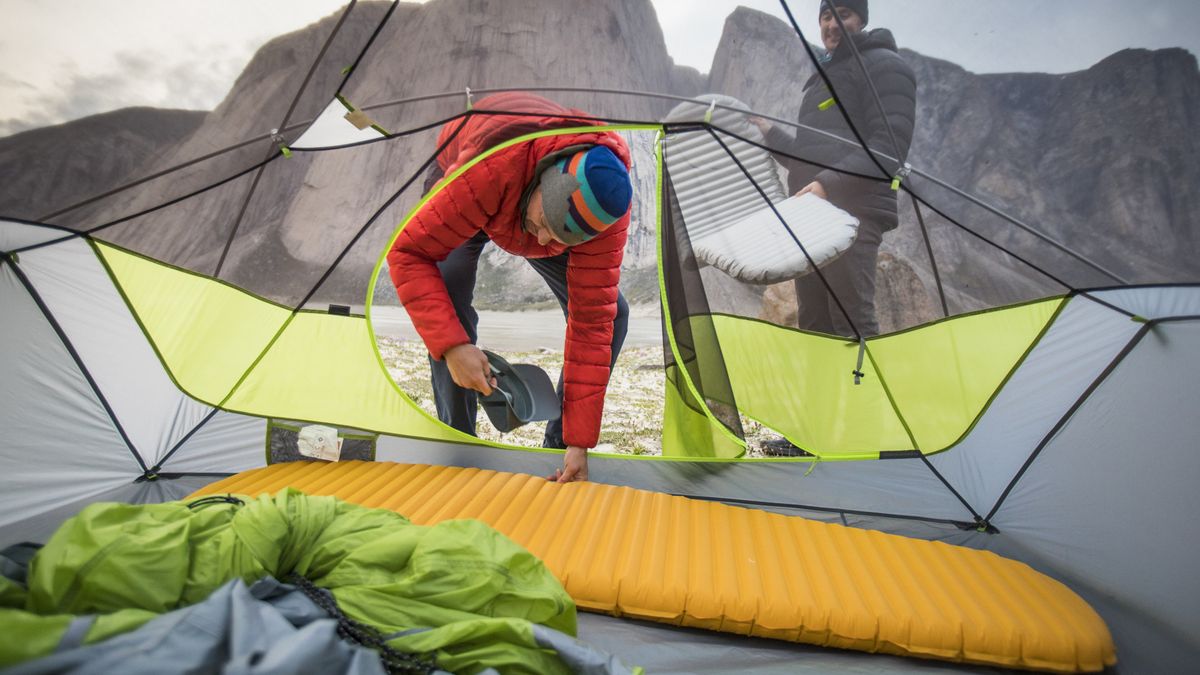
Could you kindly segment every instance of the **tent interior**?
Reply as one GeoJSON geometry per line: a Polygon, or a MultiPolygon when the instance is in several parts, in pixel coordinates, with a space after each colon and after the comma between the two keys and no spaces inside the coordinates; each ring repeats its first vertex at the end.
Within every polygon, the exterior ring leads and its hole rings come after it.
{"type": "MultiPolygon", "coordinates": [[[[366,459],[548,476],[561,454],[520,442],[476,438],[447,427],[390,373],[379,343],[386,326],[404,319],[383,256],[410,216],[429,204],[425,182],[442,126],[489,114],[529,120],[531,135],[564,132],[538,127],[538,113],[480,106],[491,93],[529,91],[580,111],[576,126],[599,125],[622,134],[632,151],[633,206],[621,290],[651,329],[657,390],[650,454],[591,453],[590,480],[995,552],[1061,582],[1091,605],[1111,630],[1119,662],[1105,672],[1184,672],[1200,659],[1200,546],[1196,401],[1200,401],[1200,133],[1200,74],[1194,54],[1180,46],[1146,48],[1121,31],[1118,3],[1005,4],[971,15],[950,3],[875,3],[867,29],[889,28],[917,84],[910,148],[892,133],[862,138],[837,92],[873,87],[861,63],[834,71],[823,58],[816,0],[743,7],[720,1],[688,8],[686,33],[717,40],[707,71],[675,63],[665,25],[677,10],[650,0],[434,0],[428,3],[352,2],[259,48],[219,105],[204,114],[134,108],[0,138],[6,186],[0,187],[0,545],[46,540],[63,521],[95,502],[155,503],[178,500],[239,472],[264,467],[300,425],[322,424],[366,445],[366,459]],[[845,127],[846,165],[827,170],[891,187],[898,206],[898,226],[881,234],[874,294],[878,327],[826,332],[797,329],[799,277],[831,308],[842,304],[778,203],[788,198],[787,172],[813,166],[796,119],[807,87],[825,88],[845,127]],[[760,133],[753,116],[798,139],[786,148],[760,133]],[[761,435],[787,439],[791,457],[763,451],[761,435]]],[[[581,612],[578,637],[650,672],[989,672],[991,667],[846,651],[581,612]]],[[[499,313],[554,301],[529,270],[495,249],[482,260],[476,306],[499,313]]],[[[1195,25],[1195,8],[1165,1],[1140,11],[1157,25],[1195,25]]]]}

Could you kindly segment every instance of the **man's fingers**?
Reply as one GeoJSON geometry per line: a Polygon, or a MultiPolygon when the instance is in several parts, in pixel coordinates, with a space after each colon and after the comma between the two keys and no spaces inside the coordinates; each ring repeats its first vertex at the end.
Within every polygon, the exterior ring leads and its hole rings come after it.
{"type": "Polygon", "coordinates": [[[445,359],[453,380],[458,386],[476,391],[486,395],[490,394],[494,385],[494,380],[491,373],[491,367],[486,355],[473,344],[466,343],[453,347],[445,353],[445,359]]]}
{"type": "Polygon", "coordinates": [[[557,482],[562,483],[566,483],[574,481],[578,472],[577,468],[568,466],[564,469],[562,469],[555,471],[558,475],[557,482]]]}
{"type": "Polygon", "coordinates": [[[454,378],[456,383],[461,387],[482,393],[487,394],[486,387],[486,381],[481,373],[477,371],[469,371],[454,378]]]}
{"type": "Polygon", "coordinates": [[[486,396],[491,394],[493,389],[495,380],[491,377],[490,366],[485,366],[484,370],[478,374],[478,377],[474,389],[486,396]]]}

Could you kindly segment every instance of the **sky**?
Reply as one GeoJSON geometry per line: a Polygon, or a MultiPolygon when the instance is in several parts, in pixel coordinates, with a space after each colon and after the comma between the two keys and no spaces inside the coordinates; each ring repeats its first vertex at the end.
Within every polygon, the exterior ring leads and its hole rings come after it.
{"type": "MultiPolygon", "coordinates": [[[[299,29],[339,10],[340,0],[0,0],[0,136],[132,105],[208,110],[218,104],[257,48],[274,36],[299,29]]],[[[955,62],[975,72],[1065,72],[1086,69],[1107,55],[1126,47],[1160,48],[1178,46],[1200,54],[1200,2],[1189,0],[876,0],[871,5],[870,26],[891,28],[901,46],[955,62]]],[[[668,51],[676,62],[708,72],[726,17],[739,4],[784,17],[779,0],[652,0],[662,25],[668,51]]],[[[789,0],[789,5],[810,41],[817,41],[816,10],[819,0],[789,0]]]]}

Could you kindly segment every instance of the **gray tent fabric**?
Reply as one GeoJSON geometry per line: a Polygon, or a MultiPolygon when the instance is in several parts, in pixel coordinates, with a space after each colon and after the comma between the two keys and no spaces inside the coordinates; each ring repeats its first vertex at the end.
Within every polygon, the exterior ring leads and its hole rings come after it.
{"type": "Polygon", "coordinates": [[[1195,522],[1200,513],[1200,459],[1194,427],[1177,423],[1197,415],[1197,400],[1187,393],[1200,378],[1200,364],[1193,355],[1200,340],[1200,321],[1155,326],[1038,456],[996,516],[997,527],[1089,586],[1104,589],[1109,595],[1174,627],[1200,650],[1200,585],[1195,581],[1200,549],[1195,522]]]}
{"type": "Polygon", "coordinates": [[[342,673],[349,675],[382,675],[386,672],[374,650],[344,642],[337,636],[337,624],[299,590],[267,577],[248,587],[240,580],[231,581],[214,591],[206,601],[156,617],[135,631],[94,644],[67,649],[9,670],[14,675],[38,675],[103,672],[154,675],[172,672],[221,672],[230,675],[284,675],[303,672],[342,673]]]}
{"type": "MultiPolygon", "coordinates": [[[[532,624],[535,639],[540,647],[556,651],[562,660],[567,663],[573,672],[582,675],[633,675],[634,671],[628,667],[619,659],[569,635],[540,624],[532,624]]],[[[614,646],[613,651],[620,651],[620,646],[614,646]]]]}
{"type": "Polygon", "coordinates": [[[206,485],[221,479],[221,475],[204,476],[186,476],[138,482],[124,481],[117,487],[79,498],[61,502],[55,507],[19,521],[0,526],[0,548],[21,542],[46,542],[62,523],[74,516],[87,505],[98,502],[121,502],[133,504],[159,503],[182,499],[206,485]]]}
{"type": "MultiPolygon", "coordinates": [[[[1111,627],[1118,649],[1118,672],[1183,672],[1200,660],[1200,588],[1193,579],[1200,560],[1200,543],[1191,534],[1200,511],[1200,494],[1193,484],[1200,475],[1200,454],[1195,452],[1195,383],[1200,377],[1195,355],[1200,343],[1200,306],[1200,287],[1144,288],[1096,294],[1146,318],[1179,320],[1153,324],[1135,344],[1134,338],[1145,325],[1081,295],[1074,298],[961,444],[929,460],[978,512],[985,516],[1013,484],[991,521],[999,532],[986,534],[920,518],[970,521],[969,513],[918,459],[818,464],[807,477],[808,462],[731,464],[694,462],[638,462],[593,458],[592,479],[673,493],[709,496],[808,517],[842,520],[851,525],[987,549],[1026,563],[1066,583],[1089,601],[1111,627]],[[785,509],[777,504],[800,504],[815,510],[785,509]],[[871,513],[912,516],[903,520],[871,513]],[[1071,409],[1093,382],[1097,385],[1071,409]]],[[[554,460],[526,453],[409,445],[405,452],[381,438],[382,457],[539,473],[536,461],[554,460]]],[[[679,654],[660,662],[679,666],[666,672],[722,672],[722,668],[687,670],[679,654]]],[[[627,656],[654,670],[655,661],[634,653],[627,656]]]]}
{"type": "MultiPolygon", "coordinates": [[[[89,243],[77,238],[19,253],[19,264],[0,264],[0,304],[4,318],[0,323],[0,343],[21,347],[0,363],[0,425],[9,441],[0,448],[0,474],[22,477],[0,489],[0,540],[10,541],[7,528],[35,529],[43,514],[61,510],[64,504],[104,500],[104,494],[127,485],[148,469],[169,473],[231,473],[261,465],[266,420],[215,409],[190,397],[176,386],[89,243]]],[[[61,230],[0,221],[0,250],[62,238],[61,230]]],[[[55,525],[64,518],[51,515],[48,520],[55,525]]]]}
{"type": "MultiPolygon", "coordinates": [[[[790,308],[722,271],[746,269],[719,257],[754,243],[752,262],[796,249],[744,230],[701,246],[705,228],[738,222],[764,200],[721,145],[727,145],[774,204],[788,196],[771,153],[731,137],[763,140],[745,113],[689,101],[659,130],[649,123],[702,88],[738,97],[714,99],[787,124],[810,77],[828,89],[822,115],[847,121],[871,155],[890,154],[895,143],[860,125],[853,94],[878,89],[867,66],[830,71],[812,50],[814,14],[790,23],[768,13],[696,3],[688,21],[723,38],[710,63],[692,73],[670,56],[652,3],[488,3],[448,0],[432,4],[358,3],[264,47],[218,107],[169,140],[156,123],[105,133],[120,152],[93,155],[82,124],[41,130],[55,145],[16,162],[0,232],[0,544],[44,540],[60,522],[90,502],[177,500],[220,475],[262,466],[269,415],[338,426],[342,414],[319,407],[240,405],[233,392],[187,389],[172,367],[221,362],[207,341],[178,363],[152,322],[191,314],[212,325],[247,321],[165,292],[161,312],[133,311],[137,281],[118,289],[95,245],[112,245],[291,309],[351,308],[356,317],[393,292],[377,261],[422,193],[420,179],[442,122],[505,111],[475,105],[487,94],[526,88],[600,119],[646,127],[628,131],[638,209],[632,213],[626,268],[655,275],[666,322],[718,313],[784,325],[760,310],[790,308]],[[692,247],[682,262],[712,264],[672,291],[678,268],[663,257],[677,206],[692,247]],[[530,5],[538,18],[568,13],[582,29],[563,42],[527,40],[530,5]],[[344,117],[351,104],[395,135],[357,127],[344,117]],[[611,67],[580,71],[576,53],[611,67]],[[379,140],[321,153],[319,147],[379,140]]],[[[1194,209],[1196,58],[1185,49],[1143,50],[1121,41],[1056,74],[1014,73],[1001,57],[966,64],[961,46],[979,54],[980,26],[938,31],[938,59],[901,39],[922,91],[912,169],[894,177],[903,224],[884,241],[879,307],[892,313],[889,330],[918,328],[940,318],[1070,293],[1064,308],[957,444],[936,455],[868,461],[757,460],[737,462],[592,456],[590,479],[992,550],[1059,579],[1092,603],[1112,628],[1122,672],[1189,672],[1200,662],[1200,548],[1193,524],[1200,511],[1197,392],[1200,375],[1200,246],[1194,209]]],[[[584,616],[582,638],[654,672],[957,672],[971,669],[584,616]]],[[[474,467],[546,476],[562,462],[557,454],[424,440],[402,424],[378,439],[376,459],[474,467]]],[[[317,620],[279,640],[306,655],[322,643],[317,620]]],[[[283,657],[225,665],[242,672],[319,668],[283,657]]],[[[663,363],[685,362],[685,342],[667,334],[663,363]]],[[[1065,63],[1096,46],[1078,40],[1055,56],[1065,63]]],[[[131,664],[81,660],[79,669],[128,671],[131,664]]],[[[1119,29],[1120,18],[1088,5],[1088,18],[1119,29]]],[[[605,657],[582,648],[580,668],[602,667],[605,657]]],[[[862,165],[884,187],[892,169],[862,165]]],[[[253,609],[249,621],[282,628],[283,624],[253,609]]],[[[286,392],[287,383],[267,375],[260,386],[286,392]]],[[[279,353],[274,341],[252,370],[279,353]]],[[[821,159],[798,147],[797,163],[821,159]]]]}

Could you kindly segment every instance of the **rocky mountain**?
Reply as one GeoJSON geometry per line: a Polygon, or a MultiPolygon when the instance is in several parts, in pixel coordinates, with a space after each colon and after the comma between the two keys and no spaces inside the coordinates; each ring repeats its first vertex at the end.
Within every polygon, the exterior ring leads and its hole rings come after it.
{"type": "MultiPolygon", "coordinates": [[[[1194,132],[1200,119],[1200,77],[1195,56],[1181,49],[1120,51],[1085,71],[1061,75],[1025,73],[977,75],[951,63],[902,50],[918,81],[917,126],[908,160],[915,167],[993,205],[1101,267],[1133,283],[1200,280],[1200,203],[1200,141],[1194,132]]],[[[800,100],[799,87],[814,70],[790,25],[760,12],[740,7],[727,19],[708,87],[738,97],[757,110],[784,118],[794,117],[800,100]]],[[[922,208],[951,312],[965,311],[1062,291],[1062,285],[922,208]]],[[[878,269],[877,308],[884,331],[941,316],[932,268],[911,202],[901,198],[901,227],[885,236],[878,269]]],[[[916,176],[909,183],[916,192],[956,220],[1075,287],[1111,285],[1113,280],[956,194],[916,176]]],[[[790,288],[770,290],[764,312],[782,320],[795,311],[790,288]]]]}
{"type": "Polygon", "coordinates": [[[96,115],[64,124],[30,130],[0,139],[0,174],[5,177],[0,183],[0,215],[36,220],[85,196],[99,194],[125,182],[141,169],[160,160],[199,128],[205,118],[206,112],[145,108],[129,108],[96,115]]]}
{"type": "MultiPolygon", "coordinates": [[[[198,191],[191,199],[111,227],[105,236],[174,263],[221,277],[283,302],[297,302],[321,281],[314,300],[359,303],[366,292],[366,278],[395,227],[418,201],[421,181],[400,190],[433,152],[437,122],[465,110],[468,86],[477,102],[489,87],[580,86],[692,96],[706,91],[729,94],[772,116],[793,117],[812,66],[790,26],[766,14],[740,7],[728,17],[709,75],[672,64],[650,0],[545,1],[533,0],[438,0],[422,5],[400,4],[344,88],[347,98],[390,132],[412,132],[386,142],[345,150],[303,152],[254,168],[322,111],[390,4],[358,2],[327,46],[341,12],[261,47],[219,107],[207,114],[118,110],[128,121],[118,129],[96,117],[0,140],[0,166],[22,179],[0,186],[0,214],[34,217],[128,179],[150,174],[237,144],[242,145],[121,195],[62,215],[55,222],[76,227],[94,226],[198,191]],[[328,280],[321,277],[350,242],[355,242],[328,280]],[[432,93],[461,91],[462,95],[412,100],[432,93]]],[[[1194,56],[1181,50],[1129,50],[1078,73],[977,75],[950,63],[904,51],[918,78],[918,126],[909,160],[914,166],[994,205],[1131,282],[1196,280],[1200,275],[1200,231],[1195,214],[1200,171],[1195,130],[1200,108],[1200,78],[1194,56]]],[[[960,311],[1061,291],[1062,286],[923,208],[950,309],[960,311]]],[[[885,329],[940,316],[933,273],[912,205],[902,202],[900,228],[884,237],[877,302],[885,329]]],[[[1074,286],[1109,283],[1103,276],[947,189],[914,176],[909,185],[946,214],[1074,286]]],[[[548,300],[539,280],[522,262],[494,252],[486,256],[478,289],[482,304],[528,304],[548,300]]],[[[627,253],[626,292],[635,299],[654,302],[655,203],[641,199],[627,253]]],[[[548,96],[613,120],[660,119],[673,102],[625,94],[555,91],[548,96]]],[[[720,292],[726,304],[779,317],[789,312],[788,289],[744,287],[720,292]]],[[[638,161],[634,177],[638,194],[653,194],[655,175],[650,161],[638,161]]],[[[628,135],[638,157],[650,159],[653,135],[634,131],[628,135]]]]}

